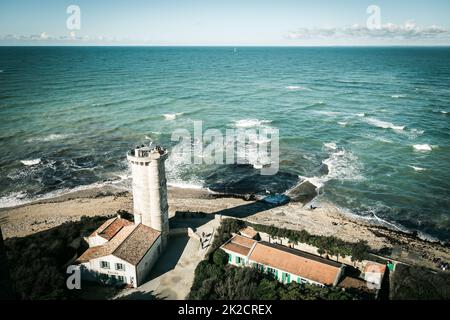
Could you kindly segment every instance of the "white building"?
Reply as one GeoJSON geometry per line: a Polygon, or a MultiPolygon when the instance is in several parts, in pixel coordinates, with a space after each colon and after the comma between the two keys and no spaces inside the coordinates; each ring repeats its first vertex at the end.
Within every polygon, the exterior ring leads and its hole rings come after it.
{"type": "Polygon", "coordinates": [[[76,259],[75,264],[80,266],[82,278],[89,281],[102,281],[114,283],[125,283],[135,287],[141,285],[166,246],[169,231],[168,218],[167,192],[164,163],[167,158],[167,151],[159,147],[146,147],[142,146],[130,151],[127,155],[132,171],[133,185],[134,223],[124,219],[119,216],[108,220],[104,223],[86,239],[89,247],[80,257],[76,259]]]}
{"type": "Polygon", "coordinates": [[[279,245],[252,239],[239,235],[235,235],[220,248],[228,254],[229,264],[237,266],[247,266],[252,267],[269,274],[282,283],[288,283],[293,282],[314,284],[321,286],[336,286],[339,282],[343,274],[344,268],[342,264],[313,255],[305,252],[279,245]]]}
{"type": "Polygon", "coordinates": [[[375,291],[380,289],[386,272],[386,266],[372,261],[367,261],[363,273],[356,277],[351,272],[347,275],[345,270],[352,267],[316,255],[281,245],[255,240],[256,233],[247,228],[240,230],[241,235],[235,235],[220,248],[228,254],[228,263],[235,266],[243,266],[252,267],[262,272],[269,274],[275,279],[286,284],[292,282],[313,284],[320,286],[329,286],[338,287],[346,289],[356,289],[364,291],[375,291]]]}

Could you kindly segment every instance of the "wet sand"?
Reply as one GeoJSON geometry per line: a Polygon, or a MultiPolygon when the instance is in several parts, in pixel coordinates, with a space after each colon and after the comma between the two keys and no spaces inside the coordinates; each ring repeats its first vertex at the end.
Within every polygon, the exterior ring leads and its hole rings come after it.
{"type": "MultiPolygon", "coordinates": [[[[444,261],[450,261],[450,246],[423,240],[411,235],[371,224],[364,220],[353,216],[343,215],[333,204],[321,203],[316,209],[312,210],[298,202],[292,202],[286,205],[277,207],[270,207],[260,202],[248,201],[239,198],[221,197],[212,194],[205,190],[169,188],[169,213],[170,217],[183,212],[201,212],[226,215],[242,218],[251,222],[298,230],[305,230],[312,234],[336,236],[346,241],[355,242],[359,240],[365,240],[374,249],[389,248],[393,249],[392,257],[400,261],[433,268],[437,266],[431,261],[437,257],[444,261]]],[[[5,238],[14,237],[21,237],[55,227],[67,221],[77,221],[83,216],[102,216],[113,215],[119,210],[132,211],[132,197],[128,192],[110,187],[104,188],[79,191],[54,198],[23,205],[17,207],[0,209],[0,224],[5,238]]]]}

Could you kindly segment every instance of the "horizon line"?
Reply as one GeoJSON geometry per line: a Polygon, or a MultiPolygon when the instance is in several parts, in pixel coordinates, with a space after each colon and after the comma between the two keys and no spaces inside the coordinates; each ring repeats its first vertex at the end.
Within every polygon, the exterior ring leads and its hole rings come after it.
{"type": "Polygon", "coordinates": [[[285,45],[269,44],[265,45],[261,44],[241,44],[237,45],[227,44],[18,44],[0,44],[0,47],[227,47],[231,48],[260,47],[281,47],[290,48],[313,47],[450,47],[450,44],[329,44],[331,45],[323,44],[313,44],[309,45],[305,44],[301,45],[285,45]]]}

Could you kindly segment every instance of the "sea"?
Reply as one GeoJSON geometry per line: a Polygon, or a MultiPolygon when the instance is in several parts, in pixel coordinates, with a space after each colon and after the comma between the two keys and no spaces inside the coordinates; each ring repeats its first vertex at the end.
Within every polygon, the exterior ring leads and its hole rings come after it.
{"type": "Polygon", "coordinates": [[[412,231],[434,240],[450,241],[450,147],[449,143],[450,79],[450,48],[446,47],[74,47],[0,47],[0,207],[9,207],[78,190],[109,185],[130,189],[130,176],[125,153],[134,146],[154,142],[171,149],[178,143],[171,136],[178,129],[193,130],[195,121],[202,121],[203,129],[246,129],[277,128],[279,133],[279,171],[273,176],[262,176],[260,168],[251,162],[242,164],[186,164],[173,152],[165,164],[169,185],[187,188],[204,188],[216,192],[266,195],[285,192],[307,179],[317,187],[319,195],[313,202],[316,206],[325,201],[333,204],[345,213],[405,231],[412,231]]]}

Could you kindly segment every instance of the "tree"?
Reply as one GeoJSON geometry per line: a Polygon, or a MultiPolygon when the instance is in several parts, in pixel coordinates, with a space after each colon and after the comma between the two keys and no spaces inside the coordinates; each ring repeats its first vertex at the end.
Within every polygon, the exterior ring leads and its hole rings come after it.
{"type": "Polygon", "coordinates": [[[213,263],[221,268],[225,268],[224,267],[228,262],[228,257],[227,253],[220,249],[219,249],[215,251],[213,255],[213,263]]]}
{"type": "Polygon", "coordinates": [[[258,286],[257,291],[257,293],[258,299],[265,300],[274,300],[278,299],[277,292],[277,283],[273,280],[266,279],[262,279],[258,286]]]}

